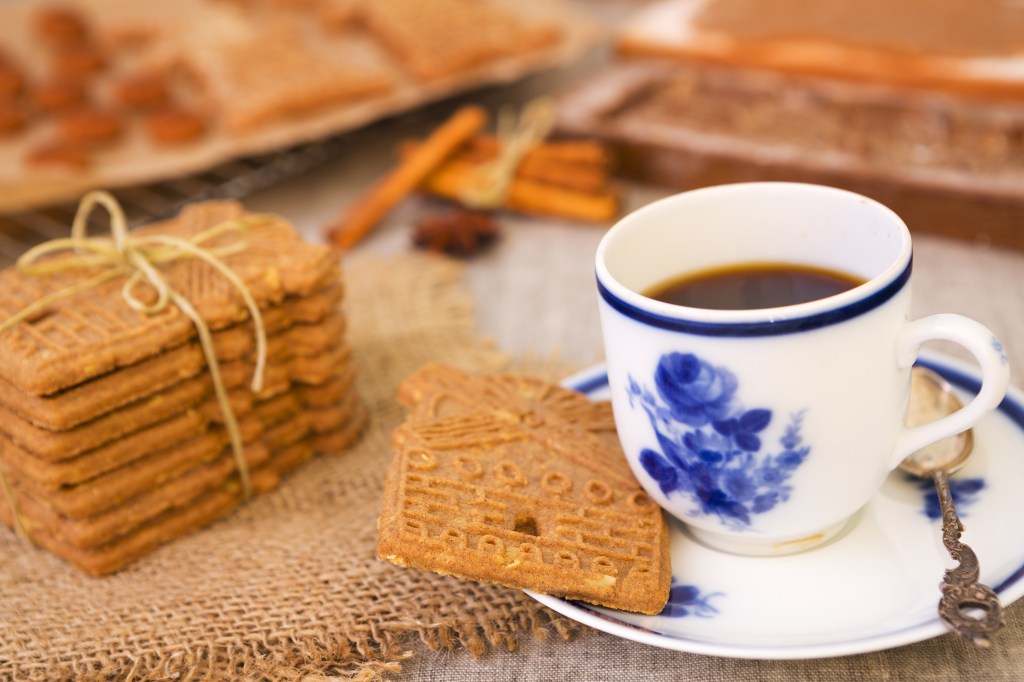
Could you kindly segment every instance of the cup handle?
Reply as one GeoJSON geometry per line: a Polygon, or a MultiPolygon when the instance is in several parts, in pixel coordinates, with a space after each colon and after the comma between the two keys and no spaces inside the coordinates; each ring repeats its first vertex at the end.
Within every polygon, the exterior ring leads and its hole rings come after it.
{"type": "Polygon", "coordinates": [[[913,365],[924,342],[931,340],[943,340],[955,342],[970,352],[980,364],[982,382],[980,390],[973,400],[961,409],[935,421],[910,428],[904,427],[897,440],[892,466],[896,467],[909,455],[933,443],[971,428],[988,412],[997,407],[1003,398],[1009,385],[1010,371],[1007,357],[999,340],[988,328],[973,320],[956,314],[939,314],[909,322],[898,340],[897,361],[900,368],[908,368],[913,365]]]}

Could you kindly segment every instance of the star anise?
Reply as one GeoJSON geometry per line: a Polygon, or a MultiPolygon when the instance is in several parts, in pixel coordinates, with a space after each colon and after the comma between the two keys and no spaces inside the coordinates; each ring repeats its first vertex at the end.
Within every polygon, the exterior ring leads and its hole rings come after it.
{"type": "Polygon", "coordinates": [[[413,235],[413,243],[418,247],[437,252],[443,252],[455,255],[466,256],[472,255],[495,240],[498,235],[497,224],[490,214],[458,208],[444,213],[424,216],[417,222],[413,235]]]}

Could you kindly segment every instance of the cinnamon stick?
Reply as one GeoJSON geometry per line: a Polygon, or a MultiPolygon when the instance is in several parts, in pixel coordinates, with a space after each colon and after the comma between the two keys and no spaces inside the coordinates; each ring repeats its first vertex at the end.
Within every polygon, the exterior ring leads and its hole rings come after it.
{"type": "MultiPolygon", "coordinates": [[[[572,140],[568,141],[546,141],[530,149],[524,157],[523,162],[566,164],[580,165],[609,172],[611,163],[611,156],[600,142],[589,140],[572,140]]],[[[481,162],[495,158],[500,150],[500,142],[495,136],[477,136],[468,143],[461,153],[468,161],[481,162]]],[[[420,146],[422,141],[407,138],[398,145],[399,154],[403,155],[420,146]]]]}
{"type": "Polygon", "coordinates": [[[487,114],[482,108],[475,106],[466,106],[457,111],[451,118],[436,130],[392,171],[373,186],[363,197],[352,204],[342,220],[329,226],[328,232],[331,242],[342,249],[349,249],[357,243],[398,203],[459,148],[479,133],[486,124],[487,114]]]}
{"type": "MultiPolygon", "coordinates": [[[[528,152],[516,170],[516,177],[586,193],[604,193],[610,190],[610,178],[606,166],[590,162],[565,161],[557,151],[550,153],[547,142],[528,152]]],[[[491,150],[478,147],[471,142],[469,146],[453,155],[452,160],[472,165],[482,164],[497,158],[496,147],[491,150]]],[[[422,143],[408,140],[399,144],[399,154],[404,157],[412,153],[422,143]]]]}
{"type": "MultiPolygon", "coordinates": [[[[561,217],[588,222],[606,222],[616,218],[619,208],[619,196],[610,189],[600,193],[585,193],[551,185],[516,176],[511,182],[503,208],[515,211],[561,217]]],[[[473,164],[451,159],[429,175],[421,186],[427,192],[447,198],[458,200],[470,181],[475,168],[473,164]]]]}
{"type": "Polygon", "coordinates": [[[518,177],[585,193],[604,193],[610,190],[610,177],[605,169],[591,164],[569,163],[553,158],[549,160],[539,156],[530,157],[526,156],[515,173],[518,177]]]}
{"type": "MultiPolygon", "coordinates": [[[[563,140],[559,141],[546,141],[529,151],[523,161],[532,158],[539,161],[592,165],[607,169],[611,160],[609,155],[602,143],[592,140],[563,140]]],[[[481,154],[491,158],[499,153],[501,144],[497,137],[485,135],[474,138],[468,147],[468,152],[481,154]]]]}

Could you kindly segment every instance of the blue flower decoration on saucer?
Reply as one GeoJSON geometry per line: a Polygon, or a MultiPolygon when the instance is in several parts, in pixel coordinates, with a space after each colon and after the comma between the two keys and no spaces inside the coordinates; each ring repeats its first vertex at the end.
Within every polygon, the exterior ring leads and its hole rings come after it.
{"type": "Polygon", "coordinates": [[[639,463],[667,497],[678,493],[695,503],[690,516],[715,515],[731,528],[742,529],[750,526],[754,515],[766,512],[789,499],[792,488],[787,482],[809,455],[810,447],[803,444],[800,432],[804,411],[792,414],[778,442],[779,449],[773,453],[764,448],[763,439],[773,420],[773,411],[765,408],[744,409],[737,397],[739,384],[734,374],[725,367],[716,366],[691,353],[669,353],[660,358],[654,376],[655,394],[630,375],[627,389],[631,406],[644,408],[654,430],[660,450],[646,448],[640,453],[639,463]]]}
{"type": "MultiPolygon", "coordinates": [[[[984,478],[950,478],[949,485],[951,496],[960,517],[968,517],[966,509],[976,502],[982,490],[987,486],[984,478]]],[[[922,492],[923,506],[922,513],[932,520],[940,520],[942,516],[942,511],[938,496],[936,494],[934,484],[931,479],[923,480],[907,475],[906,480],[914,485],[922,492]]]]}
{"type": "Polygon", "coordinates": [[[702,594],[699,588],[694,585],[678,583],[673,579],[667,603],[659,615],[663,617],[679,618],[693,616],[704,618],[711,618],[718,614],[718,609],[711,604],[711,598],[725,596],[719,592],[707,594],[702,594]]]}

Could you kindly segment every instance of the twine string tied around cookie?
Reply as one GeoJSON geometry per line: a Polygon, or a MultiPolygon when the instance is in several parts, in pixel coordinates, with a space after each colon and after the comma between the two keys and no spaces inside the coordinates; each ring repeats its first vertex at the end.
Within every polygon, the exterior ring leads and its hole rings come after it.
{"type": "Polygon", "coordinates": [[[460,198],[469,207],[481,209],[498,208],[504,204],[518,169],[523,159],[549,135],[556,122],[557,108],[551,98],[538,98],[526,104],[517,118],[511,110],[503,109],[499,112],[496,131],[499,144],[498,156],[477,169],[461,193],[460,198]]]}
{"type": "MultiPolygon", "coordinates": [[[[83,198],[74,219],[70,237],[48,241],[29,250],[18,259],[17,266],[23,273],[32,276],[46,276],[68,271],[99,269],[98,273],[82,281],[39,298],[0,324],[0,334],[22,321],[32,319],[52,303],[94,289],[115,278],[127,275],[120,293],[128,306],[147,315],[157,314],[174,304],[195,326],[227,432],[245,497],[251,496],[251,482],[239,427],[221,376],[210,329],[192,303],[172,286],[158,266],[185,258],[198,258],[217,270],[240,294],[253,321],[256,346],[256,361],[250,386],[254,393],[263,389],[266,361],[266,334],[261,312],[246,284],[222,259],[248,248],[243,239],[215,246],[207,244],[226,234],[241,234],[253,227],[271,221],[267,215],[253,215],[224,222],[186,238],[155,234],[133,235],[129,233],[126,217],[116,198],[104,191],[92,191],[83,198]],[[87,237],[87,220],[97,205],[106,208],[110,219],[110,237],[87,237]],[[156,295],[156,300],[149,304],[140,296],[138,287],[147,283],[156,295]],[[72,256],[52,257],[70,251],[72,256]]],[[[27,537],[23,522],[17,510],[11,486],[0,466],[0,484],[14,514],[15,530],[20,536],[27,537]]]]}

